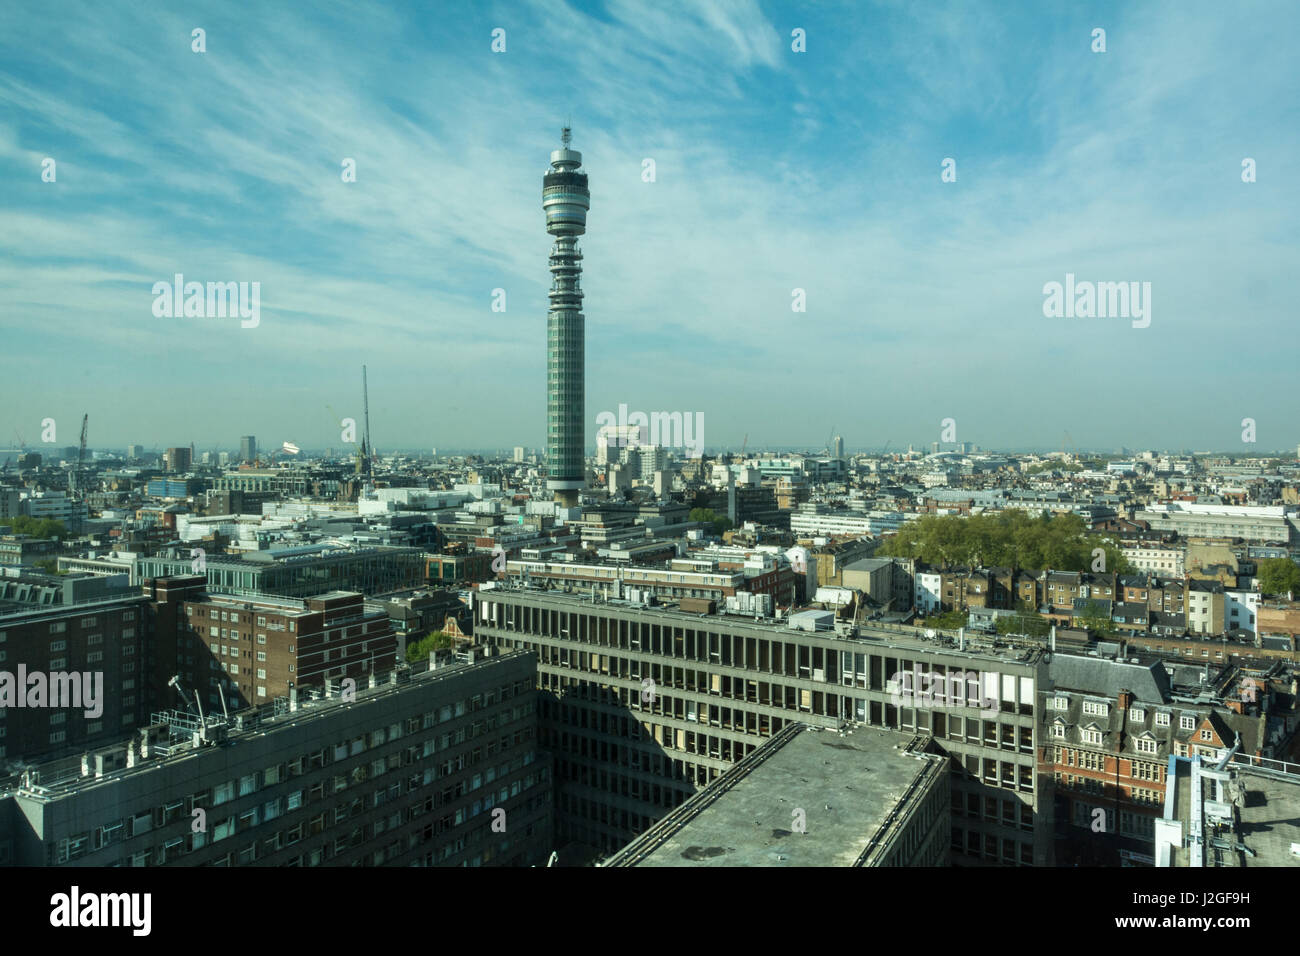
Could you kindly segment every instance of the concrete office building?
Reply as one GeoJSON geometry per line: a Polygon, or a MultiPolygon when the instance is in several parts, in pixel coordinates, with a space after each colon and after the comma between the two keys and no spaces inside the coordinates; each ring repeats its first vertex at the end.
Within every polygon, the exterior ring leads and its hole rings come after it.
{"type": "Polygon", "coordinates": [[[939,866],[947,864],[949,852],[950,801],[948,760],[930,748],[929,736],[865,729],[847,734],[792,722],[603,865],[608,866],[791,866],[939,866]]]}
{"type": "Polygon", "coordinates": [[[21,515],[21,491],[17,488],[8,488],[0,487],[0,521],[4,521],[21,515]]]}
{"type": "Polygon", "coordinates": [[[241,462],[252,462],[256,460],[257,456],[257,445],[255,436],[241,436],[240,441],[240,458],[241,462]]]}
{"type": "Polygon", "coordinates": [[[80,706],[31,706],[27,686],[16,686],[18,695],[26,695],[26,706],[0,706],[0,758],[31,758],[106,741],[147,723],[150,703],[148,660],[152,639],[152,622],[147,595],[126,587],[125,575],[112,578],[86,576],[85,585],[101,585],[95,593],[69,590],[83,582],[82,578],[63,579],[41,575],[25,583],[12,581],[0,602],[0,670],[12,675],[48,675],[48,704],[56,703],[53,693],[56,682],[64,687],[58,701],[67,705],[73,688],[58,674],[75,677],[80,706]],[[78,603],[63,603],[64,594],[72,594],[78,603]],[[94,700],[85,697],[87,677],[94,700]],[[50,587],[43,586],[40,579],[49,579],[50,587]]]}
{"type": "Polygon", "coordinates": [[[31,565],[38,560],[47,559],[56,555],[59,549],[59,542],[53,538],[38,538],[23,534],[15,535],[0,535],[0,565],[18,566],[31,565]]]}
{"type": "Polygon", "coordinates": [[[170,472],[185,472],[190,470],[192,466],[192,453],[190,447],[175,447],[166,449],[163,456],[165,469],[170,472]]]}
{"type": "MultiPolygon", "coordinates": [[[[421,550],[404,547],[340,547],[323,544],[252,552],[236,555],[211,555],[206,558],[207,589],[212,593],[309,597],[332,589],[374,594],[416,587],[424,583],[425,561],[421,550]]],[[[148,578],[190,574],[193,564],[187,548],[173,554],[142,557],[136,565],[137,582],[148,578]]]]}
{"type": "Polygon", "coordinates": [[[570,128],[562,131],[562,148],[551,152],[551,170],[543,176],[543,201],[548,233],[555,237],[549,259],[553,282],[549,295],[547,362],[547,489],[555,493],[555,500],[568,508],[578,505],[579,492],[585,485],[585,330],[580,281],[582,255],[575,242],[584,233],[590,198],[587,175],[579,171],[582,161],[581,153],[570,149],[570,128]]]}
{"type": "Polygon", "coordinates": [[[475,637],[505,648],[537,651],[540,688],[552,695],[543,701],[543,744],[557,754],[557,827],[562,837],[611,852],[623,846],[791,722],[836,728],[855,722],[881,728],[928,734],[953,761],[950,844],[954,863],[1044,865],[1050,861],[1052,824],[1050,789],[1045,800],[1035,773],[1035,692],[1047,673],[1038,645],[1001,649],[968,641],[959,648],[953,635],[900,627],[866,626],[855,637],[790,629],[784,623],[639,607],[626,602],[585,600],[532,589],[493,588],[476,596],[475,637]],[[968,708],[954,692],[951,704],[912,706],[900,694],[899,673],[919,668],[927,674],[972,676],[986,700],[968,708]]]}
{"type": "Polygon", "coordinates": [[[1162,504],[1152,504],[1134,513],[1134,520],[1147,521],[1152,532],[1175,532],[1184,537],[1240,538],[1248,541],[1269,544],[1288,544],[1293,533],[1288,518],[1288,509],[1284,506],[1241,506],[1174,502],[1162,504]]]}
{"type": "Polygon", "coordinates": [[[657,599],[703,598],[722,602],[741,593],[770,594],[778,604],[787,605],[793,600],[795,589],[794,574],[787,565],[769,559],[765,562],[756,560],[753,567],[726,569],[717,567],[715,561],[687,562],[700,565],[700,571],[679,565],[668,569],[630,567],[614,564],[581,564],[576,562],[508,561],[506,567],[507,578],[519,583],[525,581],[538,587],[548,585],[569,591],[620,598],[635,592],[643,599],[653,596],[657,599]]]}
{"type": "Polygon", "coordinates": [[[427,670],[406,669],[357,691],[354,699],[286,700],[224,719],[168,713],[125,745],[33,769],[0,789],[0,863],[25,866],[412,866],[543,865],[551,848],[551,773],[548,758],[537,750],[537,696],[533,655],[511,654],[427,670]],[[204,810],[205,829],[193,833],[194,810],[204,810]]]}
{"type": "Polygon", "coordinates": [[[795,537],[808,538],[819,536],[852,537],[876,535],[899,530],[906,521],[917,516],[902,513],[873,511],[869,512],[835,509],[820,504],[804,503],[790,517],[790,528],[795,537]]]}
{"type": "Polygon", "coordinates": [[[61,492],[45,492],[25,493],[20,505],[23,514],[36,519],[50,519],[62,521],[69,530],[74,531],[79,530],[88,515],[88,510],[86,504],[61,492]]]}

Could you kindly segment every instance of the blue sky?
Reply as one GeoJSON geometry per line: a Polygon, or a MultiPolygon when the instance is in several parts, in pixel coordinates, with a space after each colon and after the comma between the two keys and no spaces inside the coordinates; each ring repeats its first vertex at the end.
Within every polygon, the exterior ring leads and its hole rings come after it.
{"type": "Polygon", "coordinates": [[[1293,448],[1300,439],[1295,339],[1300,110],[1294,43],[1300,11],[1293,3],[1006,3],[528,2],[451,5],[448,15],[421,4],[41,3],[8,1],[0,14],[0,446],[20,431],[35,445],[46,416],[59,422],[59,445],[74,444],[82,412],[90,411],[90,445],[233,446],[247,432],[265,445],[340,446],[337,417],[360,416],[360,364],[369,365],[372,427],[378,448],[542,446],[544,440],[546,255],[540,176],[568,118],[593,191],[585,251],[588,443],[601,410],[703,412],[706,446],[822,446],[833,426],[851,449],[938,440],[942,418],[955,418],[958,440],[1003,447],[1059,447],[1066,431],[1079,447],[1293,448]],[[1042,286],[1069,273],[1081,280],[1151,282],[1152,321],[1044,318],[1042,286]],[[187,280],[261,282],[261,321],[154,317],[152,286],[181,272],[187,280]],[[1244,417],[1256,419],[1258,445],[1241,444],[1244,417]],[[1241,182],[1242,158],[1256,160],[1258,182],[1241,182]],[[956,159],[957,182],[940,182],[943,158],[956,159]],[[792,289],[806,290],[807,312],[791,312],[792,289]],[[1091,52],[1093,28],[1106,29],[1106,53],[1091,52]],[[205,29],[207,53],[191,52],[193,28],[205,29]],[[806,30],[806,53],[791,51],[792,29],[806,30]],[[43,158],[56,159],[57,181],[41,181],[43,158]],[[493,289],[506,289],[506,312],[491,311],[493,289]],[[345,157],[357,161],[355,184],[339,175],[345,157]],[[506,52],[491,51],[493,29],[506,30],[506,52]],[[655,160],[656,181],[642,181],[643,159],[655,160]]]}

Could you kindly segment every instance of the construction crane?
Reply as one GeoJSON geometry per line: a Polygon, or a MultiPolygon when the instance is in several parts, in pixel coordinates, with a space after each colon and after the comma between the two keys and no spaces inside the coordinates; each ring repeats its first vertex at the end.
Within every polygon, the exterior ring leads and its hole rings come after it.
{"type": "Polygon", "coordinates": [[[373,451],[370,440],[367,369],[363,364],[363,397],[364,431],[362,443],[357,456],[356,473],[368,478],[372,476],[373,468],[372,463],[373,451]]]}
{"type": "Polygon", "coordinates": [[[83,416],[83,422],[81,427],[78,456],[75,467],[69,479],[69,491],[75,495],[80,491],[80,474],[83,464],[87,441],[88,413],[83,416]]]}

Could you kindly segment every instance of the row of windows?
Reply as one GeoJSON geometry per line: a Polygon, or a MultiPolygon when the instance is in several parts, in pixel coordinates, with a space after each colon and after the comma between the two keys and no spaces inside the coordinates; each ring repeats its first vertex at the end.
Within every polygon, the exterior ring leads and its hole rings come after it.
{"type": "MultiPolygon", "coordinates": [[[[222,805],[235,797],[236,780],[214,787],[210,795],[205,791],[100,827],[60,841],[55,852],[55,862],[66,862],[111,845],[121,839],[138,837],[160,827],[191,819],[193,808],[222,805]]],[[[211,826],[213,843],[326,798],[325,781],[318,781],[308,793],[301,789],[219,821],[211,826]]],[[[413,792],[436,779],[427,772],[375,790],[366,798],[334,807],[334,822],[338,823],[368,808],[381,806],[405,792],[413,792]]],[[[207,842],[206,831],[176,838],[155,849],[160,861],[202,848],[207,842]]],[[[473,788],[461,780],[454,796],[462,795],[501,775],[515,771],[533,762],[535,755],[532,751],[492,769],[489,774],[475,776],[473,788]]],[[[280,765],[259,773],[247,775],[238,779],[238,795],[243,796],[283,779],[287,767],[280,765]]],[[[494,793],[485,805],[490,807],[496,799],[504,800],[533,785],[536,776],[530,774],[521,785],[519,781],[494,793]]],[[[410,811],[411,818],[434,806],[432,797],[426,801],[428,806],[410,811]]],[[[381,761],[383,773],[397,768],[390,761],[381,761]]],[[[415,748],[409,748],[406,754],[409,762],[416,759],[415,748]]],[[[288,764],[288,777],[302,769],[288,764]]],[[[333,779],[334,792],[338,791],[340,776],[333,779]]],[[[314,820],[308,823],[309,835],[314,832],[314,820]]],[[[292,838],[295,827],[284,833],[292,838]]],[[[370,770],[382,769],[371,763],[370,770]]],[[[317,819],[324,820],[324,812],[317,819]]]]}
{"type": "Polygon", "coordinates": [[[1011,865],[1033,866],[1033,843],[1006,838],[1001,838],[975,830],[967,830],[954,826],[951,830],[951,849],[954,855],[963,855],[971,858],[1011,865]]]}
{"type": "MultiPolygon", "coordinates": [[[[233,799],[254,793],[266,787],[278,785],[285,780],[315,770],[322,769],[330,762],[326,747],[292,760],[216,785],[213,789],[192,793],[185,798],[153,809],[139,816],[149,816],[159,826],[180,821],[183,806],[189,811],[219,806],[233,799]]],[[[423,718],[411,717],[406,720],[404,728],[400,721],[332,747],[334,758],[339,760],[341,750],[353,755],[368,747],[375,747],[390,743],[418,730],[422,722],[426,727],[444,713],[450,716],[451,706],[425,714],[423,718]]],[[[502,750],[512,742],[516,746],[534,737],[533,727],[503,736],[497,743],[502,750]]],[[[487,694],[494,702],[500,694],[518,693],[530,686],[528,681],[519,681],[487,694]]],[[[303,790],[288,795],[288,810],[298,809],[303,803],[303,790]]],[[[96,832],[112,835],[120,832],[121,820],[101,827],[96,832]]],[[[514,720],[530,711],[532,702],[512,708],[511,715],[514,720]]],[[[486,721],[478,721],[469,728],[471,737],[488,729],[486,721]]],[[[314,786],[310,798],[315,799],[324,795],[324,781],[314,786]]],[[[91,831],[68,841],[86,845],[90,843],[91,831]]],[[[408,748],[408,762],[417,759],[417,747],[408,748]]],[[[467,700],[456,704],[457,711],[462,714],[471,701],[467,700]]],[[[483,695],[477,695],[472,700],[481,703],[483,695]]],[[[385,761],[385,771],[395,768],[385,761]]]]}
{"type": "MultiPolygon", "coordinates": [[[[282,812],[281,801],[271,801],[261,807],[219,821],[211,828],[211,838],[206,831],[174,838],[152,848],[131,854],[131,866],[147,866],[175,862],[184,855],[225,840],[278,818],[282,812]]],[[[323,833],[331,826],[338,826],[366,809],[364,800],[354,800],[294,825],[260,837],[239,850],[212,862],[217,866],[250,864],[323,833]]],[[[399,854],[402,843],[408,851],[487,811],[498,798],[503,801],[528,789],[546,778],[544,773],[530,775],[506,789],[423,828],[391,842],[364,859],[363,864],[383,865],[399,854]]],[[[361,825],[286,862],[288,866],[313,865],[345,855],[348,851],[373,841],[384,833],[413,821],[428,809],[422,805],[412,804],[361,825]]],[[[467,840],[472,843],[492,836],[495,831],[485,825],[446,845],[463,849],[467,840]]],[[[545,795],[537,795],[511,812],[525,817],[546,803],[545,795]]],[[[80,856],[79,847],[68,847],[72,854],[64,857],[62,845],[58,858],[60,862],[80,856]]],[[[535,830],[529,825],[524,834],[531,836],[535,830]]]]}
{"type": "Polygon", "coordinates": [[[1017,827],[1022,830],[1032,831],[1034,826],[1034,817],[1032,804],[1015,798],[1002,798],[955,790],[951,790],[951,809],[955,816],[967,816],[973,819],[981,819],[1008,827],[1017,827]]]}

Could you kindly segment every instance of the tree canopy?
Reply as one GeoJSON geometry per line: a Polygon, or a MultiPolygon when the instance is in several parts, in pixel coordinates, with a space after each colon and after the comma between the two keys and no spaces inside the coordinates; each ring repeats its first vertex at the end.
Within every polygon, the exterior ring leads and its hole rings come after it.
{"type": "Polygon", "coordinates": [[[408,663],[416,663],[427,659],[431,651],[451,648],[453,644],[452,636],[442,631],[438,631],[413,641],[408,640],[406,651],[406,656],[408,663]]]}
{"type": "Polygon", "coordinates": [[[1006,509],[1001,511],[968,516],[926,516],[904,525],[895,536],[886,539],[879,552],[884,556],[910,557],[936,567],[1014,567],[1038,570],[1126,573],[1132,569],[1115,543],[1090,533],[1084,519],[1074,514],[1033,515],[1023,509],[1006,509]],[[1093,555],[1099,547],[1103,555],[1093,555]]]}
{"type": "Polygon", "coordinates": [[[67,537],[68,533],[64,524],[61,520],[46,518],[35,518],[28,516],[19,515],[6,520],[14,534],[24,534],[39,538],[55,538],[61,540],[67,537]]]}
{"type": "Polygon", "coordinates": [[[924,619],[923,626],[945,630],[955,630],[965,627],[968,622],[968,612],[952,610],[947,612],[936,613],[924,619]]]}
{"type": "Polygon", "coordinates": [[[725,531],[734,527],[732,522],[726,515],[718,515],[710,508],[692,508],[688,516],[688,521],[712,524],[715,532],[719,537],[725,531]]]}
{"type": "Polygon", "coordinates": [[[1288,558],[1271,558],[1261,560],[1258,565],[1257,573],[1260,591],[1265,594],[1278,595],[1300,591],[1300,566],[1288,558]]]}
{"type": "Polygon", "coordinates": [[[1089,601],[1081,614],[1076,616],[1075,622],[1092,632],[1109,635],[1116,633],[1116,627],[1112,619],[1105,613],[1104,606],[1096,601],[1089,601]]]}

